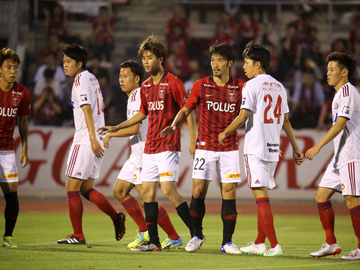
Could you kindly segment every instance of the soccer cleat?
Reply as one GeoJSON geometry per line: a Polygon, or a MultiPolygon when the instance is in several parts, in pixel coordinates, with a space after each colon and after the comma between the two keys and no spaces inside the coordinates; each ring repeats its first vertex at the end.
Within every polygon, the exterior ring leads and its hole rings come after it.
{"type": "Polygon", "coordinates": [[[278,243],[274,248],[270,248],[262,255],[265,256],[283,256],[282,250],[280,245],[278,243]]]}
{"type": "Polygon", "coordinates": [[[3,239],[3,245],[1,246],[11,248],[16,248],[17,246],[12,237],[10,236],[4,236],[3,239]]]}
{"type": "Polygon", "coordinates": [[[331,255],[336,255],[340,254],[341,250],[341,249],[338,243],[333,244],[330,245],[327,243],[322,244],[322,247],[318,250],[310,253],[310,256],[319,258],[331,255]]]}
{"type": "Polygon", "coordinates": [[[247,247],[241,247],[240,249],[241,253],[245,254],[258,255],[262,255],[266,252],[266,248],[265,243],[263,243],[255,244],[254,242],[250,242],[247,247]]]}
{"type": "Polygon", "coordinates": [[[117,212],[117,218],[114,220],[113,220],[115,231],[115,237],[117,241],[121,240],[123,237],[125,233],[125,219],[126,221],[125,215],[121,212],[117,212]]]}
{"type": "Polygon", "coordinates": [[[148,242],[140,246],[133,248],[129,249],[132,251],[138,252],[139,251],[150,251],[155,252],[162,251],[161,245],[158,245],[160,246],[154,244],[150,242],[148,242]]]}
{"type": "Polygon", "coordinates": [[[194,236],[187,244],[185,248],[186,251],[190,252],[194,252],[199,249],[201,249],[202,245],[205,240],[205,235],[202,240],[198,237],[194,235],[194,236]]]}
{"type": "Polygon", "coordinates": [[[352,251],[347,255],[343,255],[341,258],[341,259],[346,260],[360,260],[360,250],[359,248],[357,249],[352,251]]]}
{"type": "Polygon", "coordinates": [[[137,236],[136,236],[134,241],[128,244],[127,248],[134,248],[140,246],[144,244],[150,240],[148,233],[148,231],[144,232],[138,232],[137,236]]]}
{"type": "Polygon", "coordinates": [[[162,249],[179,249],[183,246],[183,242],[181,237],[180,238],[180,235],[178,240],[174,240],[170,238],[168,238],[164,241],[161,243],[162,249]]]}
{"type": "Polygon", "coordinates": [[[234,254],[241,254],[241,252],[237,246],[233,243],[231,242],[229,242],[227,243],[221,247],[221,253],[234,254]]]}
{"type": "Polygon", "coordinates": [[[69,235],[65,238],[67,239],[62,239],[57,241],[58,244],[86,244],[85,238],[82,240],[81,240],[73,235],[69,235]]]}

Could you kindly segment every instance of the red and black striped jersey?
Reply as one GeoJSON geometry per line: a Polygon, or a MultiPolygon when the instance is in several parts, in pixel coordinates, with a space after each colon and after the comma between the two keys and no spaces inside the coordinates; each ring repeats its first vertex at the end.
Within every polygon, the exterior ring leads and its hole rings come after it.
{"type": "Polygon", "coordinates": [[[24,86],[19,83],[15,82],[13,87],[10,91],[6,92],[0,89],[0,150],[14,150],[14,141],[13,137],[15,124],[15,120],[17,115],[22,116],[28,116],[31,112],[30,94],[28,89],[24,86]]]}
{"type": "Polygon", "coordinates": [[[224,141],[224,146],[219,143],[218,139],[218,135],[238,116],[240,109],[242,97],[242,88],[244,84],[243,82],[235,78],[231,77],[225,86],[218,86],[211,76],[197,81],[194,84],[188,99],[185,105],[186,108],[193,110],[198,106],[199,116],[199,125],[197,143],[197,149],[200,149],[214,151],[229,151],[238,150],[236,138],[237,131],[231,133],[224,141]]]}
{"type": "Polygon", "coordinates": [[[141,87],[141,103],[140,112],[148,116],[148,129],[144,153],[149,154],[153,154],[168,151],[181,151],[181,133],[180,128],[173,133],[162,137],[160,137],[160,132],[166,127],[171,125],[175,117],[186,101],[187,97],[184,86],[181,80],[171,73],[165,72],[158,84],[154,85],[151,77],[144,81],[141,87]]]}

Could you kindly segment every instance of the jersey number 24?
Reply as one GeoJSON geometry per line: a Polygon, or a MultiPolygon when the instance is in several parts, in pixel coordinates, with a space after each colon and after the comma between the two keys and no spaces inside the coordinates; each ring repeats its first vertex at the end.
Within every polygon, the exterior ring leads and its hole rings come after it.
{"type": "MultiPolygon", "coordinates": [[[[273,100],[271,95],[268,94],[264,96],[264,101],[269,104],[265,107],[264,114],[264,123],[266,124],[270,124],[274,122],[272,118],[268,117],[268,113],[272,106],[272,104],[273,100]]],[[[280,95],[279,95],[277,100],[275,108],[273,114],[274,112],[274,117],[277,118],[277,124],[280,124],[281,108],[282,99],[280,95]]]]}

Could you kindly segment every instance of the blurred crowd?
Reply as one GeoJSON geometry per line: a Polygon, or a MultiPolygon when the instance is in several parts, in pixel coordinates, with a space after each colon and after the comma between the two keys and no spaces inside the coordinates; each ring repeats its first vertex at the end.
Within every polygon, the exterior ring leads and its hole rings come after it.
{"type": "MultiPolygon", "coordinates": [[[[193,37],[189,16],[191,12],[180,5],[174,5],[171,16],[163,28],[168,50],[168,54],[165,64],[165,69],[179,77],[184,83],[186,90],[189,94],[194,81],[211,74],[208,56],[208,46],[225,42],[233,46],[237,55],[235,64],[231,69],[231,75],[243,80],[247,80],[242,68],[243,64],[242,52],[246,44],[251,41],[264,45],[271,51],[272,59],[268,73],[283,83],[288,91],[291,123],[295,129],[307,128],[327,129],[331,124],[331,103],[335,90],[327,85],[326,74],[326,56],[333,51],[338,51],[353,55],[357,65],[357,70],[351,82],[360,88],[360,14],[353,16],[353,27],[349,32],[349,38],[337,38],[332,42],[330,51],[324,53],[319,37],[319,31],[313,22],[313,11],[296,6],[292,18],[286,25],[283,35],[279,36],[275,18],[268,17],[265,23],[254,20],[252,10],[242,9],[238,6],[218,12],[218,19],[214,26],[214,34],[212,38],[203,38],[193,37]]],[[[39,53],[42,60],[34,78],[33,102],[33,119],[35,125],[73,125],[72,118],[71,95],[72,79],[65,76],[62,66],[62,46],[66,43],[83,43],[78,37],[68,35],[68,21],[67,14],[59,4],[50,9],[44,9],[47,44],[39,53]]],[[[121,93],[117,80],[118,68],[119,63],[112,63],[112,53],[116,45],[114,37],[117,24],[107,6],[99,8],[98,17],[91,18],[92,26],[92,36],[91,43],[87,48],[90,54],[88,69],[98,78],[106,105],[105,115],[107,124],[119,123],[125,115],[126,101],[127,97],[121,93]]],[[[137,48],[140,44],[134,44],[137,48]]]]}

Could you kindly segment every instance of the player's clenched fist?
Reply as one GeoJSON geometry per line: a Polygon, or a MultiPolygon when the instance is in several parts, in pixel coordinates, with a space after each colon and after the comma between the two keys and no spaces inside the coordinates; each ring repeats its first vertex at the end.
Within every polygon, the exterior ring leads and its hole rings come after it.
{"type": "Polygon", "coordinates": [[[308,150],[305,155],[306,158],[310,160],[312,160],[315,155],[319,153],[319,149],[317,147],[313,147],[309,149],[308,150]]]}

